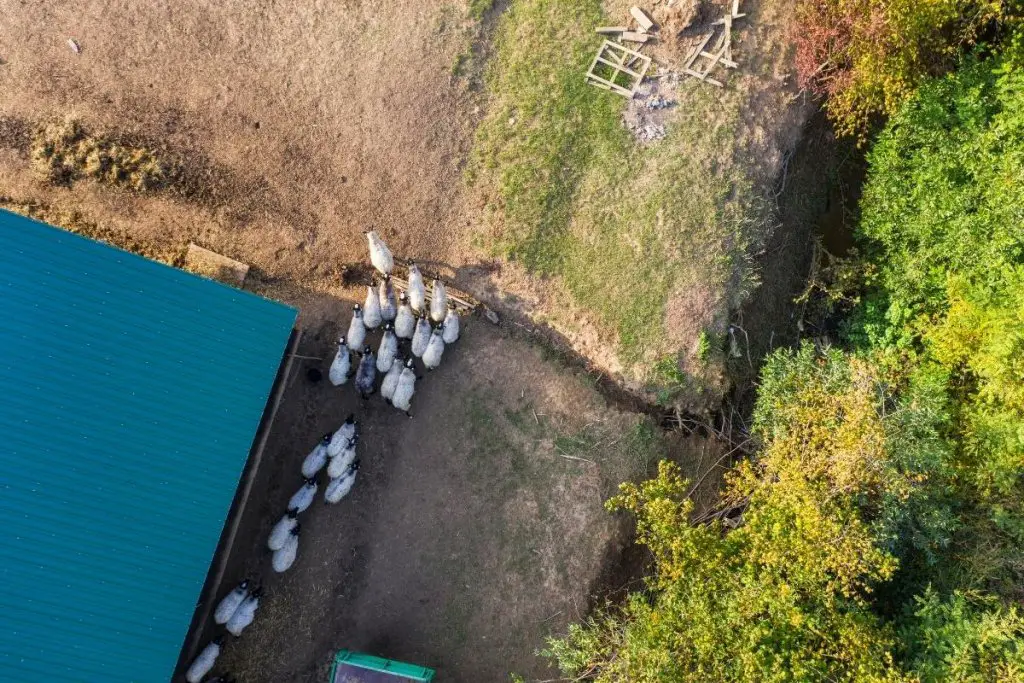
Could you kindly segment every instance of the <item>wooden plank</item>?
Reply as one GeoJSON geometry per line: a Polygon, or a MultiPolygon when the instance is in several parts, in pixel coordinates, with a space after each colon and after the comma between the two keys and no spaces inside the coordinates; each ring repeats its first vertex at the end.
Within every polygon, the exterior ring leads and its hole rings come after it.
{"type": "Polygon", "coordinates": [[[710,63],[706,65],[703,76],[701,78],[703,81],[711,71],[722,57],[724,54],[724,47],[722,50],[712,56],[710,63]]]}
{"type": "Polygon", "coordinates": [[[633,51],[620,43],[606,39],[597,53],[599,57],[610,58],[614,58],[618,64],[622,64],[628,54],[633,51]]]}
{"type": "Polygon", "coordinates": [[[733,0],[732,9],[731,13],[733,17],[739,16],[739,4],[740,0],[733,0]]]}
{"type": "Polygon", "coordinates": [[[603,26],[595,29],[595,32],[599,34],[617,34],[626,32],[630,29],[625,26],[603,26]]]}
{"type": "Polygon", "coordinates": [[[185,269],[197,274],[232,285],[239,287],[243,285],[250,266],[192,243],[188,244],[184,265],[185,269]]]}
{"type": "MultiPolygon", "coordinates": [[[[636,64],[644,61],[644,56],[639,54],[632,56],[626,61],[625,66],[631,68],[636,64]]],[[[650,64],[647,64],[642,70],[643,73],[645,73],[650,64]]]]}
{"type": "Polygon", "coordinates": [[[691,69],[685,69],[683,72],[698,79],[702,81],[710,84],[720,88],[725,87],[722,83],[714,79],[709,77],[705,74],[700,73],[695,71],[691,69]]]}
{"type": "Polygon", "coordinates": [[[602,52],[606,49],[620,53],[623,57],[629,55],[636,57],[646,58],[643,54],[620,43],[605,39],[603,46],[602,47],[602,52]]]}
{"type": "Polygon", "coordinates": [[[627,31],[621,34],[620,39],[626,41],[641,43],[646,43],[651,36],[645,33],[627,31]]]}
{"type": "Polygon", "coordinates": [[[635,91],[628,90],[616,84],[599,77],[592,74],[587,75],[588,82],[592,85],[606,89],[614,92],[628,98],[632,98],[635,91]]]}
{"type": "Polygon", "coordinates": [[[683,70],[690,68],[694,62],[700,55],[714,34],[714,32],[711,32],[706,35],[702,41],[687,58],[683,65],[683,70]]]}
{"type": "MultiPolygon", "coordinates": [[[[467,310],[472,310],[478,305],[477,302],[471,301],[452,292],[450,285],[446,285],[446,290],[447,298],[467,310]]],[[[401,291],[408,291],[408,282],[392,274],[392,281],[401,291]]],[[[427,286],[425,298],[429,304],[432,298],[431,287],[427,286]]]]}
{"type": "MultiPolygon", "coordinates": [[[[723,56],[723,57],[719,59],[719,63],[729,68],[738,68],[738,64],[732,60],[728,59],[723,56]]],[[[710,59],[714,59],[715,55],[706,51],[701,51],[701,57],[709,58],[710,59]]]]}
{"type": "Polygon", "coordinates": [[[649,69],[651,64],[651,59],[643,55],[638,55],[643,64],[643,67],[641,71],[641,76],[636,80],[630,93],[630,99],[633,98],[641,85],[644,77],[649,69]]]}
{"type": "Polygon", "coordinates": [[[654,26],[654,22],[638,7],[634,6],[630,8],[630,13],[644,31],[650,31],[654,26]]]}
{"type": "Polygon", "coordinates": [[[626,73],[635,78],[640,78],[643,76],[641,74],[630,69],[625,67],[626,66],[620,63],[616,63],[606,60],[601,57],[598,57],[598,61],[608,65],[624,73],[626,73]]]}
{"type": "Polygon", "coordinates": [[[715,42],[713,46],[708,49],[714,54],[721,50],[724,46],[726,41],[726,34],[723,32],[715,42]]]}
{"type": "Polygon", "coordinates": [[[725,47],[723,55],[731,61],[731,35],[733,18],[731,15],[727,15],[725,25],[725,47]]]}
{"type": "Polygon", "coordinates": [[[613,58],[612,61],[614,61],[617,67],[624,66],[626,61],[627,54],[627,48],[619,43],[607,41],[607,49],[603,49],[600,54],[613,58]]]}
{"type": "Polygon", "coordinates": [[[602,51],[598,51],[593,60],[590,66],[587,71],[587,76],[593,75],[594,70],[597,65],[598,61],[597,61],[600,56],[601,52],[602,51]]]}

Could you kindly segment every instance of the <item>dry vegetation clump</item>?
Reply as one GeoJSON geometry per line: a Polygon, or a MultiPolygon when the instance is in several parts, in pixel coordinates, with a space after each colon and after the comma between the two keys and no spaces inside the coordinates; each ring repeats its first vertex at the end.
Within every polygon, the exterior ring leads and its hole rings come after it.
{"type": "Polygon", "coordinates": [[[160,189],[170,184],[173,166],[161,161],[153,150],[124,144],[100,135],[90,135],[75,118],[40,126],[33,132],[31,144],[31,164],[36,174],[52,184],[67,184],[82,179],[91,179],[101,183],[129,188],[140,192],[160,189]]]}

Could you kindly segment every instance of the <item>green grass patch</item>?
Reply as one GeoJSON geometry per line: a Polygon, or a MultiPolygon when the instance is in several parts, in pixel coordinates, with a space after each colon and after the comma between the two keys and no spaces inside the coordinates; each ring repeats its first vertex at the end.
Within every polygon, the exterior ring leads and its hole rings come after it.
{"type": "Polygon", "coordinates": [[[495,4],[496,0],[469,0],[468,13],[470,17],[476,20],[482,19],[495,4]]]}
{"type": "Polygon", "coordinates": [[[707,330],[702,330],[698,337],[697,356],[700,361],[706,363],[710,357],[712,342],[707,330]]]}
{"type": "Polygon", "coordinates": [[[592,28],[608,21],[598,0],[522,0],[513,4],[498,24],[494,54],[485,76],[490,98],[488,114],[478,130],[466,178],[482,196],[485,208],[479,243],[490,254],[520,263],[537,276],[557,276],[574,302],[587,311],[598,325],[617,334],[617,353],[626,366],[640,366],[647,377],[656,361],[676,351],[665,332],[665,304],[673,291],[695,281],[717,290],[737,281],[752,224],[738,198],[748,190],[743,174],[731,162],[737,107],[722,107],[721,94],[709,88],[688,88],[680,98],[681,111],[665,140],[648,148],[637,145],[620,121],[625,99],[587,84],[584,75],[602,39],[592,28]]]}

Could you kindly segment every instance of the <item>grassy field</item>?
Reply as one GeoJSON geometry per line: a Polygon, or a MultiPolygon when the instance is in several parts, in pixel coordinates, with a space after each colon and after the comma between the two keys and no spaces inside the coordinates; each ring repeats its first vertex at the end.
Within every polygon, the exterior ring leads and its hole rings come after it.
{"type": "Polygon", "coordinates": [[[586,84],[583,75],[601,41],[592,27],[617,22],[604,15],[598,0],[519,0],[499,20],[493,55],[486,74],[488,113],[478,130],[467,176],[484,209],[477,245],[487,253],[521,264],[531,275],[549,278],[550,285],[561,289],[572,305],[543,315],[570,335],[580,313],[614,340],[615,352],[628,378],[668,391],[701,385],[709,354],[698,338],[723,341],[728,310],[741,301],[753,282],[745,258],[760,235],[763,219],[739,164],[732,161],[741,94],[688,84],[681,86],[679,112],[663,141],[647,147],[637,145],[620,121],[625,99],[586,84]]]}

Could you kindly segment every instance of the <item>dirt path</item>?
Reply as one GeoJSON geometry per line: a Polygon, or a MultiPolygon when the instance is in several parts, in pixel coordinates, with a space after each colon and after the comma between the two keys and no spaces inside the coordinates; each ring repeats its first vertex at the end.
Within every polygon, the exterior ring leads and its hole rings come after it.
{"type": "MultiPolygon", "coordinates": [[[[228,585],[247,575],[263,583],[268,593],[255,624],[238,640],[230,643],[218,666],[247,682],[323,681],[332,652],[347,647],[439,668],[440,681],[506,681],[511,671],[533,678],[550,678],[543,660],[532,656],[545,637],[586,613],[592,589],[621,549],[622,528],[601,506],[618,481],[641,474],[661,441],[637,416],[609,409],[587,380],[542,357],[541,352],[480,320],[468,323],[463,339],[446,353],[441,369],[425,375],[414,401],[414,419],[410,420],[375,396],[363,403],[351,385],[335,388],[324,382],[313,385],[298,371],[285,394],[225,578],[228,585]],[[271,573],[265,536],[300,483],[299,465],[320,434],[338,425],[350,411],[362,421],[361,468],[354,492],[337,506],[326,506],[320,497],[302,517],[303,532],[297,564],[283,576],[271,573]]],[[[329,324],[311,332],[300,352],[305,355],[326,355],[337,330],[329,324]]]]}

